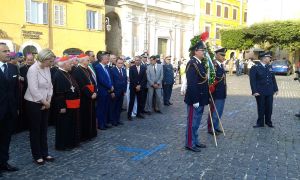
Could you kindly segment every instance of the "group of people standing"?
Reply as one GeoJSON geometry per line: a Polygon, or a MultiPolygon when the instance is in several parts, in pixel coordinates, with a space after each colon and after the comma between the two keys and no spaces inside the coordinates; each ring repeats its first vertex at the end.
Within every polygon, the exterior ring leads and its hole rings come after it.
{"type": "MultiPolygon", "coordinates": [[[[207,122],[208,134],[217,135],[224,133],[222,127],[221,120],[225,104],[225,100],[227,96],[226,72],[224,66],[226,48],[220,48],[215,51],[215,60],[213,61],[214,67],[214,73],[211,73],[208,69],[205,60],[207,60],[208,50],[204,42],[197,36],[198,42],[191,46],[190,50],[191,58],[188,62],[186,68],[186,85],[183,85],[185,94],[184,100],[187,105],[187,122],[185,148],[188,150],[196,152],[200,152],[202,148],[206,148],[206,145],[199,141],[198,129],[201,121],[205,106],[209,104],[209,116],[207,122]],[[213,82],[209,82],[211,74],[215,74],[213,82]]],[[[259,55],[260,63],[252,66],[249,73],[249,76],[252,93],[251,94],[256,98],[258,118],[256,124],[252,128],[258,128],[263,127],[266,125],[271,128],[274,127],[271,120],[273,105],[273,96],[278,94],[278,89],[274,73],[273,73],[272,68],[269,64],[272,57],[270,52],[261,52],[259,55]]]]}
{"type": "Polygon", "coordinates": [[[64,56],[59,58],[49,49],[43,49],[37,55],[27,54],[23,65],[19,67],[11,63],[10,52],[6,44],[0,44],[0,91],[1,95],[0,102],[0,172],[7,171],[17,171],[17,168],[8,164],[9,156],[9,147],[11,136],[15,129],[17,124],[20,129],[29,129],[30,145],[33,159],[36,164],[41,165],[55,160],[48,151],[47,130],[49,122],[55,124],[55,146],[56,150],[68,151],[76,147],[83,141],[91,140],[97,136],[97,129],[105,130],[109,128],[123,124],[120,117],[123,107],[124,96],[129,93],[128,112],[128,120],[132,120],[133,111],[136,106],[136,118],[144,118],[144,114],[150,114],[154,112],[161,113],[162,100],[166,106],[172,105],[170,99],[174,82],[173,68],[170,62],[170,56],[166,57],[164,65],[158,63],[156,56],[150,56],[150,64],[146,55],[136,57],[130,62],[125,64],[123,58],[101,51],[95,56],[93,51],[88,51],[77,56],[64,56]]]}

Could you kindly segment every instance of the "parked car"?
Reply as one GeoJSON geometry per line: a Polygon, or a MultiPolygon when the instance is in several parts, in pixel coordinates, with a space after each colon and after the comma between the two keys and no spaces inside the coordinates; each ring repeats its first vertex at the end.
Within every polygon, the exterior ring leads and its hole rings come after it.
{"type": "Polygon", "coordinates": [[[291,62],[289,60],[285,60],[285,59],[283,60],[276,60],[271,63],[273,71],[276,74],[284,74],[288,76],[289,75],[293,74],[293,68],[291,62]]]}

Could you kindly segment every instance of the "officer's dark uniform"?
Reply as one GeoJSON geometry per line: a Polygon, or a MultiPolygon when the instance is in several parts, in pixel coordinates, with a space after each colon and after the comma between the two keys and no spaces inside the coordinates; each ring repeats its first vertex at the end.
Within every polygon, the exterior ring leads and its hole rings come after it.
{"type": "MultiPolygon", "coordinates": [[[[209,97],[208,90],[209,92],[208,83],[208,79],[205,67],[201,62],[202,61],[193,56],[188,63],[186,69],[187,88],[184,101],[187,105],[188,116],[187,118],[186,141],[185,145],[188,150],[197,151],[201,150],[197,148],[207,147],[204,145],[199,143],[198,136],[198,130],[201,120],[204,108],[208,103],[209,97]],[[195,108],[193,105],[199,102],[199,107],[195,108]]],[[[197,49],[204,49],[204,45],[201,41],[195,45],[191,50],[194,51],[197,49]]]]}
{"type": "MultiPolygon", "coordinates": [[[[227,91],[226,76],[226,72],[223,65],[219,61],[218,63],[216,59],[213,63],[214,63],[215,71],[216,74],[215,81],[212,86],[213,86],[213,90],[212,94],[215,106],[215,108],[212,102],[211,105],[212,119],[214,124],[214,128],[217,133],[221,133],[222,132],[219,128],[219,122],[218,115],[220,119],[221,118],[223,113],[225,102],[225,100],[227,96],[227,91]],[[216,109],[218,113],[218,114],[217,116],[216,109]]],[[[223,53],[225,57],[225,54],[227,50],[226,48],[222,48],[220,49],[215,51],[216,55],[218,53],[223,53]]],[[[210,117],[209,117],[207,122],[208,126],[208,133],[212,133],[210,117]]]]}
{"type": "MultiPolygon", "coordinates": [[[[271,119],[273,102],[273,97],[274,93],[278,91],[278,87],[276,81],[274,73],[273,73],[271,65],[259,63],[255,65],[250,69],[250,82],[252,93],[252,95],[259,92],[259,96],[255,96],[257,104],[258,116],[257,123],[254,127],[263,127],[265,123],[268,127],[273,127],[271,119]]],[[[259,54],[260,59],[261,58],[268,57],[271,57],[270,53],[266,52],[259,54]]]]}

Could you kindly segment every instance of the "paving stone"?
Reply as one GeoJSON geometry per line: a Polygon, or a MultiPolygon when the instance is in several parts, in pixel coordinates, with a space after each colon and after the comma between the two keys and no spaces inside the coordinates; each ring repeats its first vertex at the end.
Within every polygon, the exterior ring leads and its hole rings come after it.
{"type": "MultiPolygon", "coordinates": [[[[300,179],[300,120],[293,115],[300,111],[300,87],[298,82],[294,81],[292,76],[276,76],[279,88],[279,95],[274,98],[274,103],[272,120],[275,128],[271,129],[267,127],[256,129],[252,128],[256,121],[257,117],[255,100],[251,95],[248,75],[238,77],[234,76],[228,76],[228,95],[222,120],[226,136],[217,136],[218,148],[214,144],[213,137],[207,133],[206,122],[208,111],[206,106],[199,132],[200,141],[209,146],[198,153],[189,152],[184,149],[186,118],[186,107],[183,102],[183,97],[179,93],[180,87],[175,85],[172,98],[174,105],[162,108],[163,114],[153,114],[142,120],[124,121],[124,125],[113,128],[106,131],[98,131],[98,136],[91,141],[82,143],[80,147],[68,152],[54,150],[55,131],[54,127],[49,127],[48,136],[49,152],[56,157],[56,161],[52,163],[47,163],[43,166],[37,166],[32,162],[28,132],[23,132],[12,136],[10,163],[20,168],[18,172],[3,174],[3,179],[56,179],[60,180],[73,179],[148,179],[189,179],[229,179],[242,179],[246,180],[259,179],[300,179]],[[139,153],[131,152],[118,151],[119,146],[144,149],[152,149],[164,143],[166,147],[140,160],[132,160],[139,153]]],[[[122,113],[122,119],[126,120],[126,113],[122,113]]]]}

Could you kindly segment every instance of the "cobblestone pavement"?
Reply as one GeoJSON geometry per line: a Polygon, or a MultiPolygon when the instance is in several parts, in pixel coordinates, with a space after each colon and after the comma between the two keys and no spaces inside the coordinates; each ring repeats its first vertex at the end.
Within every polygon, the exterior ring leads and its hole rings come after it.
{"type": "MultiPolygon", "coordinates": [[[[184,150],[184,135],[186,123],[186,108],[183,102],[183,96],[179,96],[179,87],[175,88],[172,99],[175,105],[168,107],[163,107],[163,114],[154,114],[142,120],[125,121],[125,125],[116,127],[106,131],[99,131],[98,137],[91,141],[81,144],[80,148],[64,152],[54,150],[54,129],[50,126],[48,140],[50,153],[56,157],[56,161],[42,166],[37,166],[32,162],[29,143],[28,132],[19,133],[13,137],[11,148],[11,163],[22,169],[15,173],[7,173],[3,175],[3,179],[111,179],[214,179],[269,179],[300,179],[300,120],[293,115],[299,111],[300,86],[299,82],[293,81],[293,77],[277,76],[278,85],[280,90],[279,94],[274,100],[273,124],[276,125],[274,129],[270,128],[252,129],[257,117],[255,99],[250,96],[249,80],[247,75],[239,77],[228,76],[229,95],[225,107],[225,112],[222,120],[227,136],[217,136],[218,148],[214,144],[213,137],[206,132],[206,114],[202,122],[200,132],[200,140],[209,147],[197,153],[184,150]]],[[[127,116],[123,113],[123,120],[127,116]]]]}

